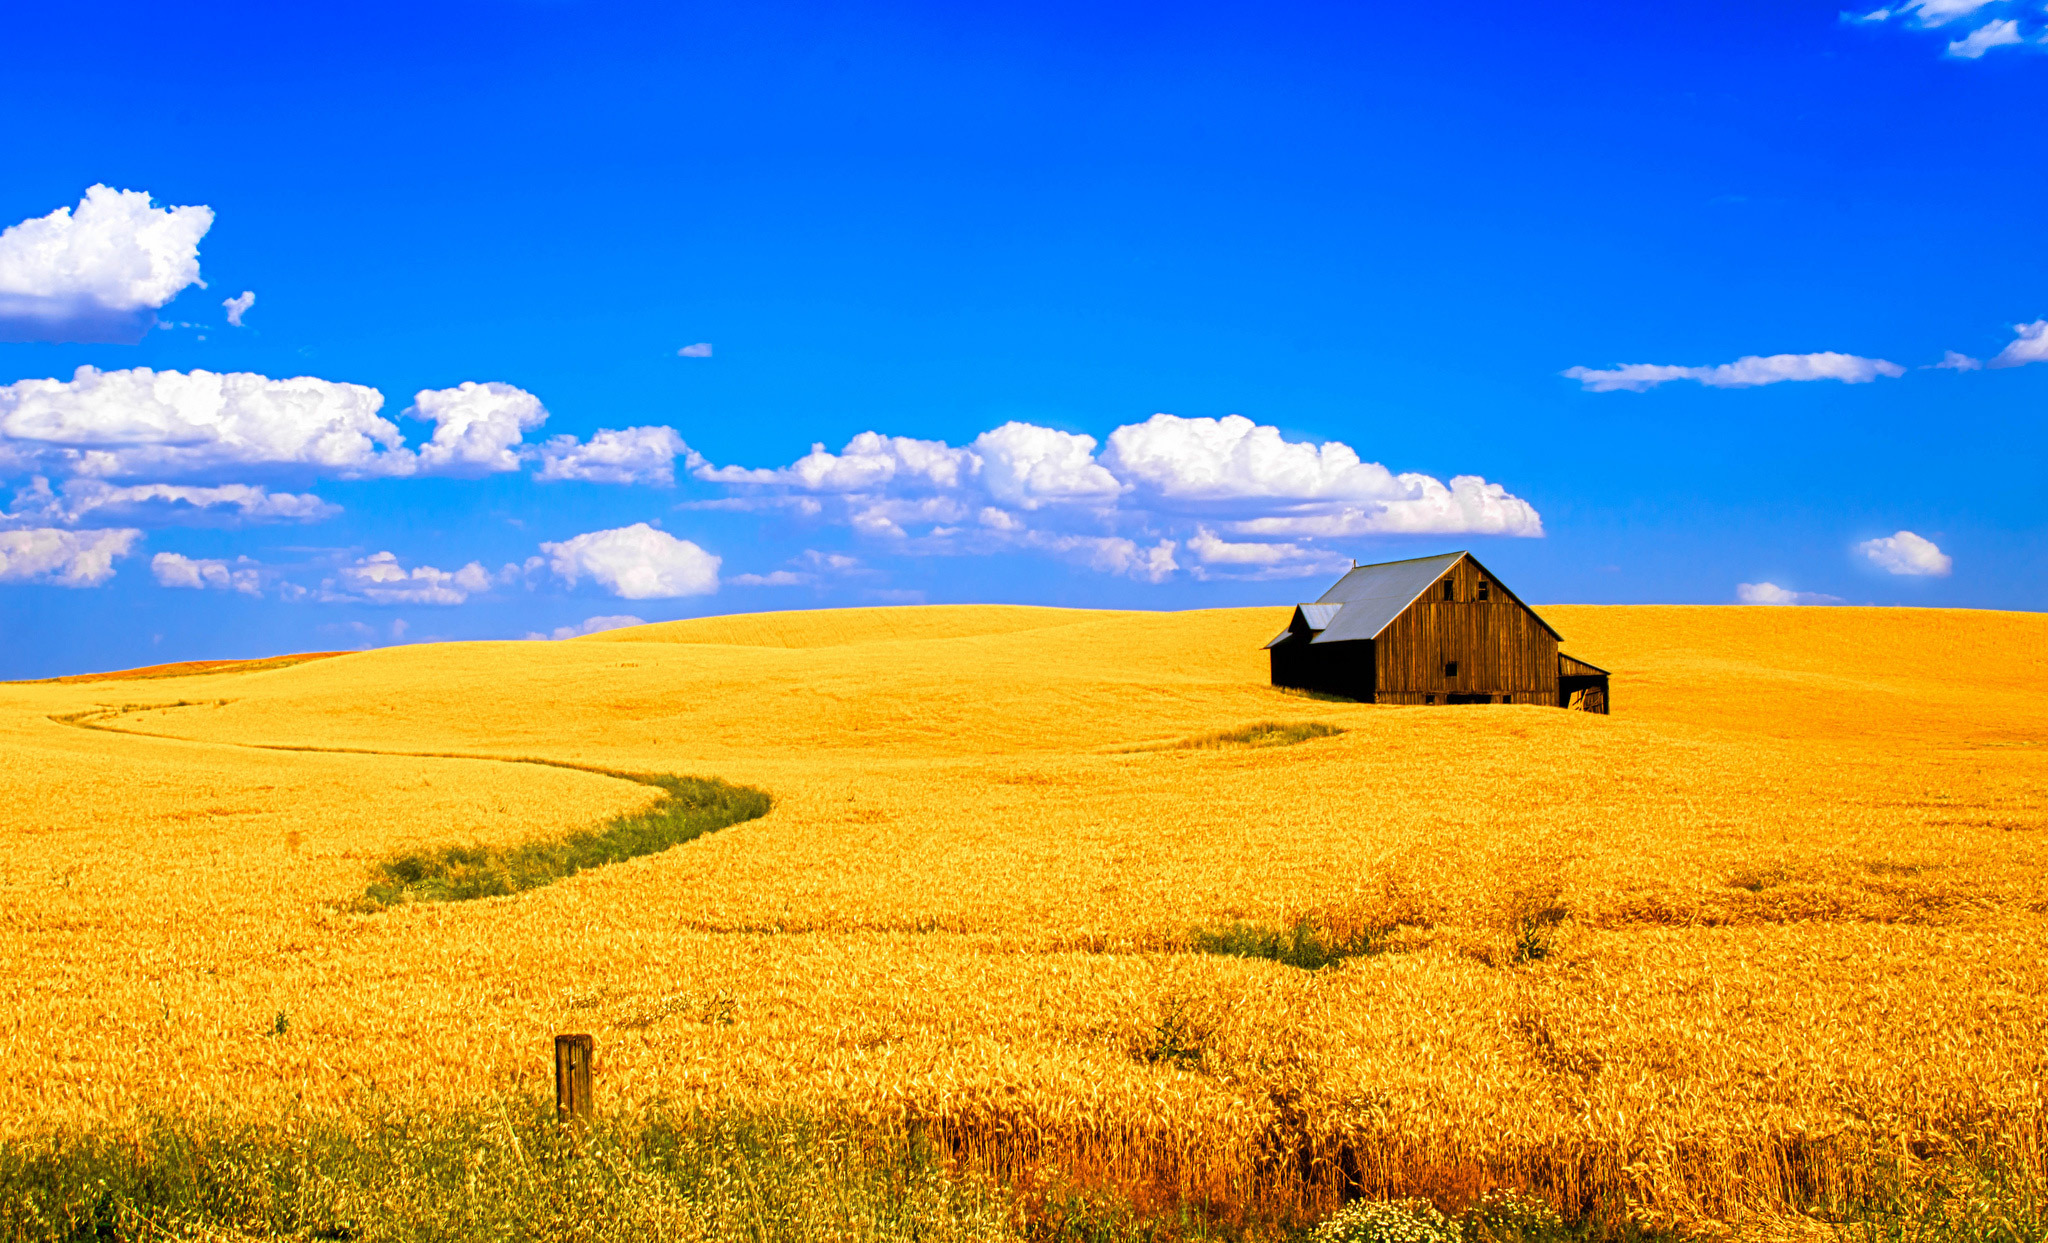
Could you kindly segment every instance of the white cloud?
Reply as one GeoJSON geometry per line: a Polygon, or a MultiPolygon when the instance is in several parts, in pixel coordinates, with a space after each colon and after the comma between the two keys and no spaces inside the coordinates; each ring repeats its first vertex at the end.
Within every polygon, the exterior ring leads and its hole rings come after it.
{"type": "Polygon", "coordinates": [[[776,570],[765,574],[745,573],[733,576],[726,580],[730,584],[741,586],[776,587],[809,585],[817,581],[815,575],[786,570],[776,570]]]}
{"type": "MultiPolygon", "coordinates": [[[[1843,13],[1843,20],[1868,24],[1878,24],[1894,19],[1912,18],[1911,27],[1922,30],[1939,29],[1959,20],[1973,17],[2001,0],[1910,0],[1905,4],[1883,7],[1861,15],[1843,13]]],[[[2016,18],[1993,19],[1985,21],[1960,39],[1947,42],[1945,50],[1949,57],[1976,60],[1992,48],[2025,43],[2029,39],[2016,18]]],[[[2035,32],[2035,42],[2048,42],[2048,36],[2035,32]]]]}
{"type": "Polygon", "coordinates": [[[0,583],[47,582],[70,587],[98,586],[114,574],[113,561],[128,554],[143,532],[135,529],[101,529],[78,531],[42,528],[0,531],[0,583]]]}
{"type": "Polygon", "coordinates": [[[551,634],[528,632],[524,637],[530,640],[564,640],[607,631],[646,624],[644,619],[631,615],[604,615],[587,618],[582,623],[554,628],[551,634]]]}
{"type": "Polygon", "coordinates": [[[1334,440],[1320,445],[1285,441],[1275,427],[1257,425],[1241,416],[1194,420],[1164,414],[1113,431],[1105,460],[1118,476],[1181,510],[1194,502],[1248,504],[1281,511],[1238,521],[1232,528],[1241,534],[1336,537],[1376,534],[1468,533],[1540,537],[1542,521],[1532,505],[1477,476],[1456,476],[1449,485],[1419,472],[1396,475],[1377,463],[1364,462],[1350,446],[1334,440]]]}
{"type": "Polygon", "coordinates": [[[1369,506],[1331,506],[1303,512],[1241,520],[1228,524],[1233,533],[1258,536],[1336,538],[1391,534],[1480,534],[1539,538],[1543,533],[1541,517],[1532,504],[1477,476],[1454,476],[1448,486],[1426,475],[1402,474],[1397,480],[1410,491],[1406,497],[1369,506]]]}
{"type": "Polygon", "coordinates": [[[261,594],[261,575],[256,563],[243,556],[232,563],[218,559],[196,559],[169,552],[155,554],[151,563],[152,571],[159,585],[178,588],[231,590],[252,596],[261,594]]]}
{"type": "Polygon", "coordinates": [[[235,466],[286,464],[321,467],[349,476],[412,473],[416,464],[396,425],[378,416],[384,399],[374,388],[308,377],[275,380],[258,374],[162,371],[140,368],[104,372],[82,365],[71,380],[24,380],[0,387],[0,450],[19,460],[41,463],[74,474],[107,477],[152,473],[181,473],[235,466]]]}
{"type": "Polygon", "coordinates": [[[200,510],[231,508],[237,518],[253,521],[317,522],[340,515],[342,508],[310,493],[271,492],[257,485],[233,484],[203,487],[156,484],[116,487],[94,480],[76,480],[64,485],[66,505],[90,509],[110,506],[135,507],[158,501],[173,507],[200,510]]]}
{"type": "Polygon", "coordinates": [[[907,538],[906,524],[912,526],[962,523],[968,518],[969,510],[960,500],[947,496],[929,496],[914,498],[856,498],[847,508],[848,523],[859,533],[872,537],[899,539],[907,538]]]}
{"type": "Polygon", "coordinates": [[[245,291],[241,294],[224,300],[222,304],[227,312],[227,319],[230,325],[237,327],[243,327],[243,317],[256,301],[256,297],[253,291],[245,291]]]}
{"type": "Polygon", "coordinates": [[[1175,540],[1160,540],[1148,547],[1128,538],[1054,534],[1038,531],[1026,532],[1022,541],[1025,545],[1071,558],[1100,572],[1120,575],[1155,584],[1166,581],[1180,568],[1174,554],[1178,546],[1175,540]]]}
{"type": "Polygon", "coordinates": [[[1922,24],[1929,27],[1941,25],[1958,18],[1967,16],[1987,6],[1994,0],[1919,0],[1896,7],[1896,14],[1914,13],[1922,24]]]}
{"type": "Polygon", "coordinates": [[[792,561],[818,573],[849,574],[859,570],[861,563],[858,557],[836,552],[826,552],[814,549],[806,549],[792,561]]]}
{"type": "Polygon", "coordinates": [[[1332,573],[1348,567],[1349,559],[1330,552],[1289,542],[1233,542],[1223,540],[1206,527],[1200,527],[1186,545],[1200,563],[1196,570],[1197,577],[1212,577],[1208,567],[1224,567],[1225,573],[1220,576],[1261,579],[1305,576],[1318,573],[1332,573]]]}
{"type": "Polygon", "coordinates": [[[2048,361],[2048,320],[2037,320],[2031,323],[2015,325],[2016,338],[1989,362],[1988,366],[1995,368],[2015,367],[2035,362],[2048,361]]]}
{"type": "Polygon", "coordinates": [[[846,554],[807,549],[789,563],[801,567],[797,570],[777,570],[764,574],[747,573],[734,576],[726,580],[734,585],[784,587],[816,584],[826,578],[869,574],[873,572],[862,570],[860,559],[846,554]]]}
{"type": "Polygon", "coordinates": [[[542,468],[534,474],[542,482],[575,480],[600,483],[673,485],[675,457],[684,456],[693,467],[705,464],[672,427],[644,426],[620,430],[600,429],[588,443],[581,443],[572,435],[558,435],[541,445],[542,468]]]}
{"type": "Polygon", "coordinates": [[[713,356],[713,345],[704,341],[678,348],[677,354],[681,357],[692,358],[708,358],[713,356]]]}
{"type": "Polygon", "coordinates": [[[573,587],[585,574],[616,596],[628,599],[670,598],[713,593],[718,589],[721,559],[689,541],[676,538],[643,522],[631,526],[582,534],[565,541],[544,543],[540,546],[555,574],[573,587]]]}
{"type": "Polygon", "coordinates": [[[956,490],[971,481],[981,469],[981,460],[972,450],[951,448],[943,442],[884,436],[871,431],[855,435],[838,455],[826,451],[822,443],[814,444],[810,453],[784,469],[713,468],[707,464],[694,472],[699,478],[714,482],[785,485],[810,491],[853,494],[912,487],[956,490]]]}
{"type": "Polygon", "coordinates": [[[1998,0],[1909,0],[1904,4],[1879,8],[1864,14],[1842,13],[1842,20],[1863,23],[1881,23],[1896,17],[1916,16],[1916,25],[1922,28],[1933,28],[1974,13],[1998,0]]]}
{"type": "Polygon", "coordinates": [[[549,414],[536,396],[507,383],[466,381],[454,388],[419,391],[406,415],[436,424],[432,439],[418,450],[418,462],[424,470],[449,473],[477,473],[519,470],[520,456],[514,447],[521,445],[523,432],[541,427],[549,414]]]}
{"type": "Polygon", "coordinates": [[[1074,501],[1112,503],[1122,489],[1116,478],[1094,459],[1095,438],[1013,421],[979,435],[970,447],[981,458],[981,480],[990,497],[999,503],[1034,511],[1049,502],[1074,501]]]}
{"type": "Polygon", "coordinates": [[[1818,593],[1793,591],[1768,582],[1738,584],[1736,594],[1740,603],[1750,605],[1792,606],[1797,605],[1831,605],[1843,603],[1839,597],[1818,593]]]}
{"type": "Polygon", "coordinates": [[[198,243],[212,225],[213,213],[207,206],[154,208],[146,192],[117,190],[97,184],[89,188],[76,210],[64,206],[42,217],[25,220],[0,232],[0,339],[131,343],[140,339],[153,321],[152,311],[163,306],[187,286],[199,284],[198,243]]]}
{"type": "Polygon", "coordinates": [[[1292,544],[1256,542],[1252,543],[1226,542],[1203,526],[1188,542],[1188,548],[1207,564],[1272,565],[1317,555],[1313,551],[1292,544]]]}
{"type": "MultiPolygon", "coordinates": [[[[1192,550],[1218,538],[1208,524],[1225,526],[1237,533],[1290,541],[1374,534],[1478,534],[1541,536],[1542,521],[1532,505],[1476,475],[1454,476],[1449,483],[1416,472],[1397,475],[1340,442],[1290,442],[1278,430],[1241,416],[1190,419],[1163,413],[1113,430],[1098,460],[1095,438],[1019,422],[1005,423],[957,449],[943,442],[862,432],[836,454],[819,445],[785,469],[696,466],[697,478],[761,492],[691,504],[691,508],[788,509],[804,517],[842,522],[865,536],[896,541],[901,551],[928,554],[992,553],[1021,547],[1044,551],[1115,573],[1158,582],[1181,568],[1174,554],[1184,538],[1192,550]]],[[[732,579],[745,585],[792,585],[797,579],[781,571],[732,579]]],[[[1316,550],[1301,564],[1342,565],[1336,553],[1316,550]]]]}
{"type": "Polygon", "coordinates": [[[1953,350],[1947,350],[1940,362],[1931,365],[1931,369],[1944,369],[1958,371],[1972,371],[1982,369],[1984,365],[1980,360],[1953,350]]]}
{"type": "Polygon", "coordinates": [[[1952,570],[1952,558],[1942,552],[1936,544],[1910,531],[1900,530],[1893,535],[1864,541],[1855,545],[1855,551],[1872,565],[1893,575],[1935,577],[1948,576],[1952,570]]]}
{"type": "Polygon", "coordinates": [[[1994,47],[2019,44],[2024,41],[2015,18],[1991,21],[1971,32],[1961,40],[1950,42],[1946,47],[1947,56],[1968,59],[1978,59],[1994,47]]]}
{"type": "Polygon", "coordinates": [[[1384,466],[1363,461],[1351,447],[1335,440],[1319,445],[1285,441],[1276,427],[1258,425],[1238,414],[1221,418],[1187,418],[1161,413],[1141,423],[1122,426],[1111,433],[1103,460],[1116,477],[1167,500],[1375,500],[1400,498],[1405,491],[1384,466]]]}
{"type": "Polygon", "coordinates": [[[380,604],[413,604],[454,605],[463,603],[469,596],[490,589],[492,577],[480,563],[474,561],[452,572],[425,565],[404,568],[392,552],[382,551],[340,569],[330,588],[380,604]]]}
{"type": "Polygon", "coordinates": [[[101,509],[158,511],[164,519],[219,509],[228,509],[237,520],[316,522],[339,515],[341,508],[314,495],[271,492],[257,485],[235,484],[207,487],[154,484],[119,487],[95,479],[74,479],[64,483],[61,496],[52,489],[47,478],[38,476],[16,494],[12,512],[0,516],[0,522],[55,522],[74,526],[87,515],[101,509]]]}
{"type": "Polygon", "coordinates": [[[1886,360],[1829,352],[1796,355],[1746,356],[1732,363],[1708,367],[1695,367],[1649,364],[1628,364],[1609,369],[1571,368],[1561,374],[1580,381],[1584,389],[1595,392],[1642,391],[1673,380],[1694,380],[1708,387],[1727,388],[1750,387],[1789,381],[1837,380],[1846,383],[1866,383],[1882,376],[1895,378],[1904,374],[1906,368],[1886,360]]]}

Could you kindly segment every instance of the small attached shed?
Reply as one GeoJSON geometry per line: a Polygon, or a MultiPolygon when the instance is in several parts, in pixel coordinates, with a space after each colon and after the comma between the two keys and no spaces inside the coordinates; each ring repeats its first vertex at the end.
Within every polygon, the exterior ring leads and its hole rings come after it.
{"type": "Polygon", "coordinates": [[[1608,712],[1608,672],[1559,652],[1560,634],[1465,551],[1431,557],[1354,567],[1315,602],[1297,605],[1287,629],[1268,643],[1273,684],[1384,704],[1524,703],[1608,712]]]}

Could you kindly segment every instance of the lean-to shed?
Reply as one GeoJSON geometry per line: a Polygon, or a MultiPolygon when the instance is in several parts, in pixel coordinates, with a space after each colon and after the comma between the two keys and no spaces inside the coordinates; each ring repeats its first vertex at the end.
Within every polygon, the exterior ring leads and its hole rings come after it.
{"type": "Polygon", "coordinates": [[[1354,567],[1315,602],[1297,605],[1288,628],[1269,642],[1272,684],[1386,704],[1524,703],[1608,712],[1608,671],[1559,653],[1560,634],[1465,551],[1430,557],[1354,567]]]}

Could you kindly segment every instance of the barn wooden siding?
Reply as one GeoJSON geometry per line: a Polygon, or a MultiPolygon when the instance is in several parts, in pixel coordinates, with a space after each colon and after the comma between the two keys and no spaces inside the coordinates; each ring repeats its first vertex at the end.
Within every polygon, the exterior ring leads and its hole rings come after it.
{"type": "Polygon", "coordinates": [[[1607,671],[1591,664],[1560,653],[1559,705],[1605,715],[1611,712],[1610,675],[1607,671]]]}
{"type": "Polygon", "coordinates": [[[1533,612],[1467,556],[1459,559],[1444,576],[1382,631],[1374,643],[1375,671],[1373,701],[1394,704],[1443,703],[1450,694],[1506,695],[1509,702],[1559,706],[1559,641],[1533,612]],[[1458,665],[1456,676],[1446,675],[1446,663],[1455,661],[1458,665]],[[1452,584],[1453,599],[1445,600],[1443,582],[1452,584]],[[1487,600],[1479,600],[1481,582],[1487,583],[1487,600]]]}

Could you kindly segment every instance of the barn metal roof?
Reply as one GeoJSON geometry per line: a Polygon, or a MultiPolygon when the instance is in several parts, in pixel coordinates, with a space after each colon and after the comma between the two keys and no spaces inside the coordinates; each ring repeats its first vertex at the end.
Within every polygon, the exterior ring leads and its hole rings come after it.
{"type": "Polygon", "coordinates": [[[1340,606],[1330,623],[1311,639],[1312,644],[1373,639],[1419,596],[1466,554],[1462,551],[1423,558],[1353,567],[1313,605],[1301,606],[1305,609],[1333,604],[1340,606]]]}
{"type": "Polygon", "coordinates": [[[1320,631],[1327,628],[1338,613],[1344,606],[1340,604],[1311,603],[1298,606],[1309,629],[1313,631],[1320,631]]]}
{"type": "MultiPolygon", "coordinates": [[[[1296,605],[1295,617],[1300,619],[1311,633],[1325,630],[1344,606],[1340,604],[1309,603],[1296,605]]],[[[1289,626],[1263,646],[1270,649],[1291,638],[1294,633],[1294,618],[1290,618],[1289,626]]]]}
{"type": "MultiPolygon", "coordinates": [[[[1374,639],[1414,601],[1433,586],[1453,565],[1470,554],[1462,551],[1421,558],[1353,567],[1316,602],[1296,605],[1296,614],[1310,632],[1314,644],[1374,639]]],[[[1522,605],[1516,596],[1480,565],[1496,591],[1522,605]]],[[[1279,645],[1295,633],[1292,618],[1289,627],[1264,645],[1269,648],[1279,645]]],[[[1562,638],[1533,608],[1529,612],[1553,637],[1562,638]]]]}

